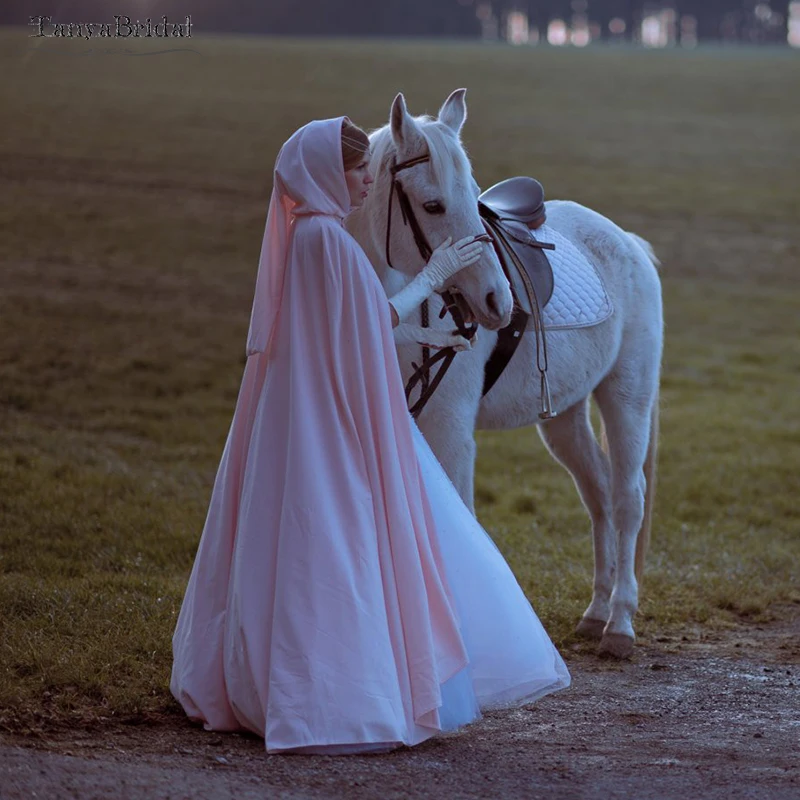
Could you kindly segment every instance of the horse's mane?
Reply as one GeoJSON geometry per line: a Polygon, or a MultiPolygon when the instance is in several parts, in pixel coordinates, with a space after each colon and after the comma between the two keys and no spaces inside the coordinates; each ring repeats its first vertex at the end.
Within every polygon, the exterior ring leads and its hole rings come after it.
{"type": "MultiPolygon", "coordinates": [[[[457,134],[443,123],[427,115],[413,117],[424,140],[431,158],[432,169],[437,182],[444,188],[452,187],[457,179],[469,180],[472,173],[470,162],[457,134]]],[[[373,162],[376,166],[375,175],[387,168],[396,151],[392,138],[390,125],[388,124],[369,134],[373,162]]],[[[424,149],[412,156],[423,155],[424,149]]]]}

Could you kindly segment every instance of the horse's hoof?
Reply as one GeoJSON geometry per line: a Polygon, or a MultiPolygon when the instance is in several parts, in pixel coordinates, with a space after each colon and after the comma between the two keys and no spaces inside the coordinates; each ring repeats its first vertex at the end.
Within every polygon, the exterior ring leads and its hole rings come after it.
{"type": "Polygon", "coordinates": [[[607,633],[602,636],[598,651],[599,655],[619,659],[627,659],[632,655],[634,644],[634,638],[625,634],[607,633]]]}
{"type": "Polygon", "coordinates": [[[605,621],[583,617],[576,628],[576,634],[582,638],[594,640],[598,641],[602,639],[603,633],[606,623],[605,621]]]}

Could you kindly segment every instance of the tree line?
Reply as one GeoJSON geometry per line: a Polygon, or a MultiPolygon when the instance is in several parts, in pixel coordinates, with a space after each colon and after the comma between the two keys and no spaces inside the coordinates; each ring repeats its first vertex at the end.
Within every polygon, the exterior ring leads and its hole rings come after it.
{"type": "MultiPolygon", "coordinates": [[[[672,8],[680,15],[690,15],[696,19],[696,37],[701,42],[729,38],[747,39],[767,11],[771,15],[769,28],[773,40],[785,42],[791,0],[271,0],[264,2],[244,0],[138,0],[123,13],[160,18],[163,13],[175,18],[191,13],[196,31],[227,31],[306,36],[353,36],[480,37],[484,30],[481,19],[489,15],[497,22],[501,36],[508,13],[519,11],[527,14],[529,25],[544,37],[551,21],[559,19],[569,23],[578,15],[595,24],[604,39],[613,36],[608,24],[615,18],[626,22],[620,38],[635,39],[643,17],[662,8],[672,8]]],[[[60,22],[107,21],[119,10],[109,8],[107,0],[62,0],[57,4],[60,22]]],[[[27,0],[4,0],[0,5],[0,24],[26,24],[33,4],[27,0]]]]}
{"type": "Polygon", "coordinates": [[[508,13],[520,11],[527,15],[530,28],[536,28],[543,39],[551,21],[559,19],[568,23],[579,15],[598,26],[603,39],[613,37],[608,23],[619,18],[626,24],[620,38],[634,40],[645,16],[665,8],[673,8],[678,16],[691,15],[696,21],[696,36],[699,41],[715,41],[724,37],[747,40],[766,8],[770,14],[772,36],[775,41],[785,41],[791,0],[656,0],[301,0],[273,0],[254,12],[259,19],[252,20],[257,29],[277,34],[308,35],[393,36],[450,36],[477,37],[482,34],[481,15],[491,14],[498,23],[501,36],[508,13]]]}
{"type": "Polygon", "coordinates": [[[759,21],[759,12],[763,18],[764,6],[768,9],[776,41],[782,39],[785,43],[791,0],[688,0],[589,0],[528,0],[519,3],[513,0],[498,0],[494,3],[504,14],[517,9],[526,11],[531,24],[543,33],[552,20],[557,19],[568,21],[578,13],[585,15],[591,21],[599,24],[602,38],[609,38],[613,35],[608,27],[613,18],[625,21],[625,29],[621,36],[629,40],[633,39],[645,16],[669,8],[675,11],[677,17],[690,16],[696,20],[696,34],[699,41],[714,41],[733,34],[734,38],[746,39],[745,31],[759,21]]]}

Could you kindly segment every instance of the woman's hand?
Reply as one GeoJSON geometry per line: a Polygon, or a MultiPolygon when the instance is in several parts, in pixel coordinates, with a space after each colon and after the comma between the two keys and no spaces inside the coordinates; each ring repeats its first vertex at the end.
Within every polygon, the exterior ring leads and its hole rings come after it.
{"type": "Polygon", "coordinates": [[[427,273],[431,282],[433,291],[440,289],[452,275],[464,268],[471,265],[480,259],[483,249],[483,243],[474,236],[468,236],[451,245],[452,238],[448,237],[441,245],[434,250],[426,266],[421,274],[427,273]]]}
{"type": "Polygon", "coordinates": [[[450,236],[434,251],[426,267],[405,287],[389,299],[400,321],[404,320],[419,307],[426,298],[443,286],[452,275],[480,259],[483,248],[483,241],[475,236],[467,236],[452,246],[450,236]]]}

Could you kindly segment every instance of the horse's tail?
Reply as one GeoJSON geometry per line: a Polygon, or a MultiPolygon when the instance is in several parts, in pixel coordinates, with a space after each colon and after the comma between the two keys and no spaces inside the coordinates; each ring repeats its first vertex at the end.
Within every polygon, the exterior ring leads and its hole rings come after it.
{"type": "Polygon", "coordinates": [[[649,545],[656,486],[656,470],[659,428],[660,405],[658,392],[656,392],[651,411],[651,420],[649,442],[644,467],[644,474],[646,482],[644,514],[642,524],[637,537],[635,555],[635,574],[638,582],[642,578],[647,550],[649,545]]]}
{"type": "Polygon", "coordinates": [[[630,232],[626,232],[636,245],[644,251],[648,258],[657,268],[661,266],[661,262],[657,256],[652,246],[648,241],[634,233],[630,232]]]}

